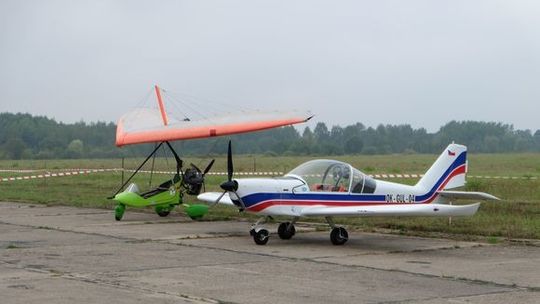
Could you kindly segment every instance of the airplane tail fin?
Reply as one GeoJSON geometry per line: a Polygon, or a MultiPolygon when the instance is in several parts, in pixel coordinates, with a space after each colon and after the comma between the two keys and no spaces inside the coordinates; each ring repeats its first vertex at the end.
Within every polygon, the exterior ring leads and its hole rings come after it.
{"type": "Polygon", "coordinates": [[[465,175],[467,171],[467,147],[465,146],[452,143],[446,148],[430,168],[419,181],[416,186],[426,190],[432,190],[436,191],[446,189],[451,189],[465,185],[465,175]]]}

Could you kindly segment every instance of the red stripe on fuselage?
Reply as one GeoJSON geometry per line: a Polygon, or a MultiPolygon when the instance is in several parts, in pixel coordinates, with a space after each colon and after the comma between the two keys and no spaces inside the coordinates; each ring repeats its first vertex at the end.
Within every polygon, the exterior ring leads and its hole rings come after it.
{"type": "Polygon", "coordinates": [[[255,205],[248,208],[248,211],[259,212],[269,207],[274,206],[280,205],[303,206],[314,206],[318,205],[332,207],[354,206],[358,206],[375,205],[388,205],[391,203],[372,202],[350,201],[332,201],[310,200],[268,200],[259,203],[255,205]]]}

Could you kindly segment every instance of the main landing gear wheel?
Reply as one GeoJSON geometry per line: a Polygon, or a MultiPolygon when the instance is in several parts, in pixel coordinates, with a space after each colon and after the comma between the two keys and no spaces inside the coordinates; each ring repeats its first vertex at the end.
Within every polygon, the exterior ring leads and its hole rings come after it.
{"type": "Polygon", "coordinates": [[[155,208],[155,212],[161,217],[165,217],[169,215],[171,210],[170,206],[156,206],[155,208]]]}
{"type": "Polygon", "coordinates": [[[116,221],[120,221],[124,215],[125,209],[126,208],[124,204],[117,204],[115,208],[115,217],[116,221]]]}
{"type": "Polygon", "coordinates": [[[348,233],[345,228],[341,227],[337,227],[332,229],[330,236],[331,241],[333,245],[342,245],[346,243],[348,239],[348,233]]]}
{"type": "Polygon", "coordinates": [[[161,211],[157,213],[160,217],[165,217],[169,215],[170,213],[170,211],[161,211]]]}
{"type": "Polygon", "coordinates": [[[291,239],[295,234],[295,229],[294,225],[289,222],[284,222],[280,224],[278,228],[278,234],[281,239],[286,240],[291,239]]]}
{"type": "Polygon", "coordinates": [[[265,229],[261,229],[257,231],[252,230],[253,232],[250,231],[250,233],[252,233],[254,240],[257,245],[266,245],[269,239],[269,231],[265,229]]]}

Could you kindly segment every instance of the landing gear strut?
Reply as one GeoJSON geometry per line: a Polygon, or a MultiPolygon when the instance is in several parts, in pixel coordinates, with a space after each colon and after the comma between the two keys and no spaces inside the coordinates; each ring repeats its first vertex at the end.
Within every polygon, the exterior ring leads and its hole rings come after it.
{"type": "Polygon", "coordinates": [[[262,225],[267,222],[267,221],[269,217],[265,216],[265,217],[260,218],[257,222],[252,225],[252,229],[250,230],[250,234],[253,238],[255,243],[258,245],[266,245],[269,239],[269,231],[266,229],[257,226],[262,225]]]}
{"type": "Polygon", "coordinates": [[[346,243],[348,239],[348,233],[346,229],[342,227],[337,227],[334,223],[331,217],[326,217],[326,219],[328,223],[332,229],[330,235],[330,239],[333,245],[342,245],[346,243]]]}

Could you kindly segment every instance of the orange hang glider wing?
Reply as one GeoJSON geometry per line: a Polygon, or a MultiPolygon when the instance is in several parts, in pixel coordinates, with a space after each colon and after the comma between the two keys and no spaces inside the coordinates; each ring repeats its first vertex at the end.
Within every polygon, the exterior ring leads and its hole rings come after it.
{"type": "Polygon", "coordinates": [[[313,116],[309,113],[293,111],[283,112],[248,112],[244,111],[231,114],[223,115],[196,120],[180,120],[174,119],[174,116],[166,113],[159,94],[159,89],[156,85],[156,92],[158,97],[159,109],[151,109],[147,108],[137,109],[127,113],[120,118],[118,122],[116,136],[116,145],[120,147],[125,145],[180,140],[194,139],[235,134],[262,130],[305,122],[313,116]]]}
{"type": "Polygon", "coordinates": [[[243,113],[237,116],[229,116],[197,121],[169,121],[169,125],[162,125],[161,118],[159,111],[146,110],[126,114],[118,122],[116,137],[116,145],[121,146],[135,144],[168,141],[193,139],[227,135],[263,130],[283,126],[304,122],[310,119],[311,115],[294,112],[284,113],[272,113],[268,114],[260,113],[243,113]]]}

